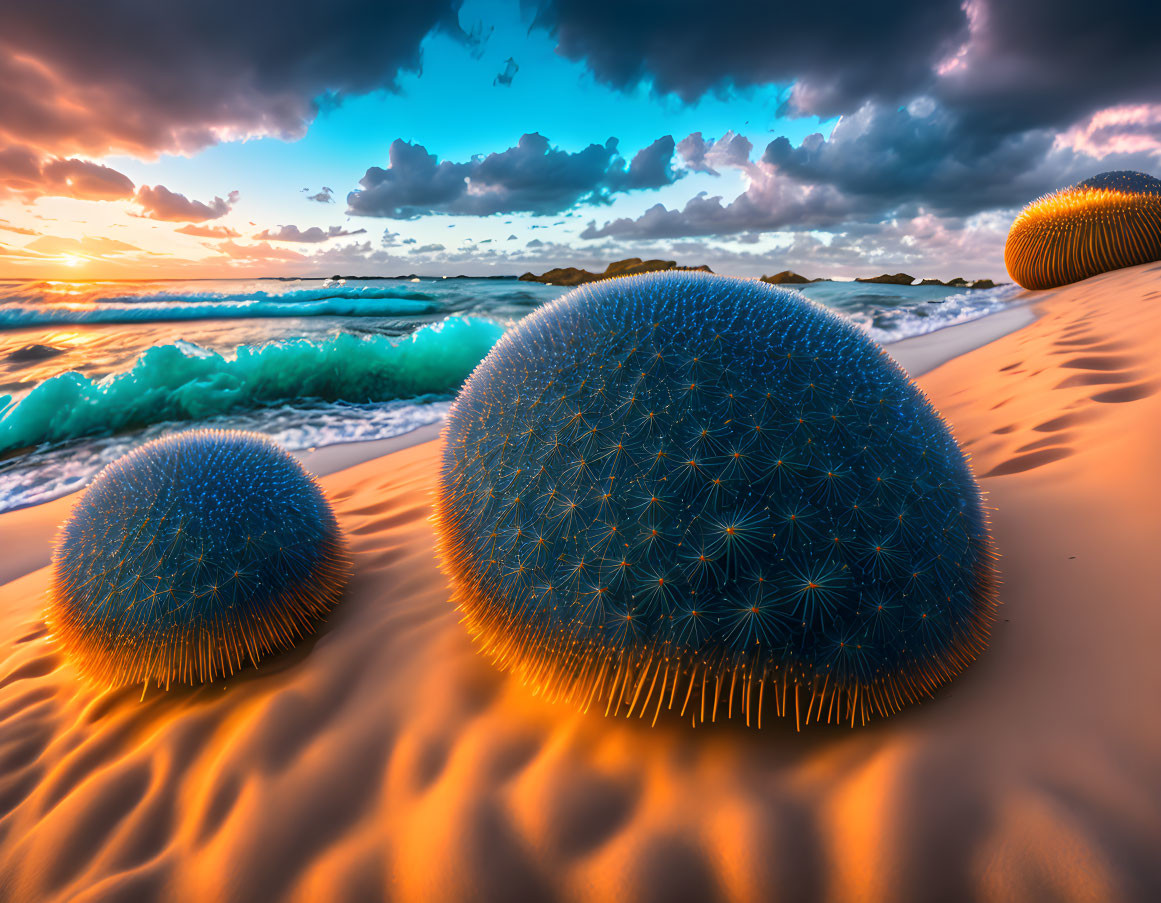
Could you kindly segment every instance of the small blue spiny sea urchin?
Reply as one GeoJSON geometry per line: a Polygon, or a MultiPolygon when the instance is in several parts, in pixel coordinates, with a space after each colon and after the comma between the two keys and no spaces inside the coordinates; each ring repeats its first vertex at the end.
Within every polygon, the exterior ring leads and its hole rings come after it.
{"type": "Polygon", "coordinates": [[[196,684],[229,674],[308,635],[335,604],[348,575],[347,557],[338,524],[320,488],[293,458],[274,442],[255,433],[193,430],[151,441],[107,466],[90,485],[72,511],[58,536],[48,620],[51,630],[81,672],[105,684],[196,684]]]}
{"type": "Polygon", "coordinates": [[[677,711],[696,722],[739,713],[760,725],[763,709],[807,723],[812,719],[860,723],[924,696],[959,672],[984,646],[996,603],[994,560],[979,492],[964,457],[941,418],[896,364],[853,326],[795,293],[757,282],[679,271],[584,285],[531,315],[506,334],[469,378],[448,416],[436,509],[441,556],[470,630],[491,658],[550,696],[613,713],[677,711]]]}

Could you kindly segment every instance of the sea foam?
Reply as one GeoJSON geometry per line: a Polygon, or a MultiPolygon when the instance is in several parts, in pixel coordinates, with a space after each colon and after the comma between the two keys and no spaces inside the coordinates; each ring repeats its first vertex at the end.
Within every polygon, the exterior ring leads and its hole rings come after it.
{"type": "Polygon", "coordinates": [[[334,316],[339,317],[400,317],[433,313],[441,309],[434,295],[401,288],[335,286],[304,289],[281,293],[258,291],[242,293],[192,292],[110,296],[70,295],[15,295],[0,301],[0,328],[15,328],[42,325],[157,322],[202,319],[218,319],[334,316]]]}

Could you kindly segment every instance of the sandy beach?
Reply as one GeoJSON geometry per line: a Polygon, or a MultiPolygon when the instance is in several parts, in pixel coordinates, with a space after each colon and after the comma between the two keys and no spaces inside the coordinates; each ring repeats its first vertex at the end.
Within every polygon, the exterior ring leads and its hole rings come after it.
{"type": "Polygon", "coordinates": [[[451,605],[435,558],[430,513],[439,444],[430,429],[391,444],[320,449],[305,462],[318,473],[352,545],[355,575],[343,601],[315,639],[227,682],[174,692],[102,691],[82,682],[48,636],[43,621],[50,539],[76,496],[0,515],[0,900],[142,901],[768,900],[905,901],[1154,901],[1161,898],[1161,722],[1154,711],[1161,691],[1161,470],[1161,265],[1153,262],[1033,296],[1010,312],[900,343],[894,350],[953,428],[987,494],[1002,574],[1000,618],[986,654],[933,700],[860,730],[772,724],[758,732],[730,723],[692,730],[684,723],[608,719],[549,704],[477,656],[451,605]]]}

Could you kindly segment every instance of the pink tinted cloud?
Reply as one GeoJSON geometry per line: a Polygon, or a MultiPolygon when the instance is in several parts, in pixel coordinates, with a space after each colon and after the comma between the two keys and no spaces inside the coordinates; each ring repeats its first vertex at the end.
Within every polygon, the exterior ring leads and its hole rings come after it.
{"type": "Polygon", "coordinates": [[[134,192],[134,183],[128,177],[116,170],[104,165],[77,159],[58,159],[47,161],[40,171],[48,193],[90,200],[119,200],[131,197],[134,192]]]}
{"type": "Polygon", "coordinates": [[[29,199],[45,195],[68,197],[86,200],[123,200],[133,196],[135,187],[131,179],[113,168],[94,162],[75,158],[43,157],[31,148],[16,145],[0,148],[0,195],[13,194],[29,199]]]}
{"type": "Polygon", "coordinates": [[[216,248],[223,256],[236,260],[249,261],[270,261],[274,260],[293,261],[300,261],[308,259],[305,255],[292,249],[275,247],[266,242],[260,242],[253,244],[243,244],[228,240],[217,243],[216,248]]]}
{"type": "Polygon", "coordinates": [[[301,229],[295,225],[282,225],[275,229],[266,229],[253,236],[256,240],[267,240],[298,243],[318,243],[334,238],[352,236],[366,233],[366,229],[347,230],[340,226],[332,226],[326,229],[317,226],[301,229]]]}
{"type": "Polygon", "coordinates": [[[1115,106],[1101,110],[1057,137],[1057,146],[1069,148],[1100,159],[1113,154],[1142,153],[1161,157],[1161,104],[1138,104],[1115,106]]]}
{"type": "Polygon", "coordinates": [[[101,236],[88,236],[78,239],[55,236],[43,236],[26,244],[25,249],[52,255],[72,253],[77,254],[107,255],[112,254],[117,255],[143,251],[139,247],[122,241],[101,236]]]}
{"type": "Polygon", "coordinates": [[[161,184],[154,186],[142,186],[137,192],[135,198],[142,208],[142,216],[153,219],[176,222],[197,223],[219,218],[227,214],[238,199],[240,193],[232,190],[226,198],[216,197],[208,203],[189,199],[184,195],[170,190],[161,184]]]}
{"type": "Polygon", "coordinates": [[[225,226],[207,226],[195,224],[188,224],[174,230],[179,233],[197,237],[221,239],[239,237],[240,233],[235,230],[225,226]]]}

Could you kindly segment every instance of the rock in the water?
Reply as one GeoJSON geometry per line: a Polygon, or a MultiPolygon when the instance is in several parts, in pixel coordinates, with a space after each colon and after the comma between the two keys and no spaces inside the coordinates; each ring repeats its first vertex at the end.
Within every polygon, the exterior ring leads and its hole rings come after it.
{"type": "Polygon", "coordinates": [[[855,282],[870,283],[906,285],[911,285],[914,281],[914,277],[904,273],[897,273],[893,275],[883,274],[875,277],[861,278],[856,278],[855,282]]]}
{"type": "Polygon", "coordinates": [[[539,275],[529,272],[518,277],[522,281],[531,281],[545,284],[573,286],[615,277],[670,270],[687,270],[712,272],[708,266],[686,267],[678,266],[675,261],[657,260],[643,260],[639,258],[629,258],[611,263],[603,273],[595,273],[575,267],[555,268],[539,275]]]}
{"type": "Polygon", "coordinates": [[[812,281],[799,274],[789,270],[785,270],[771,276],[763,275],[761,281],[771,284],[806,284],[812,281]]]}

